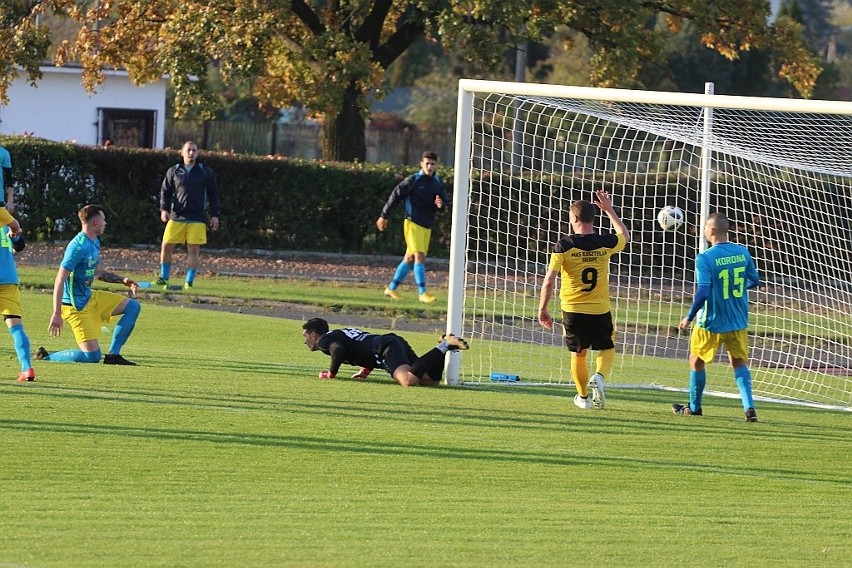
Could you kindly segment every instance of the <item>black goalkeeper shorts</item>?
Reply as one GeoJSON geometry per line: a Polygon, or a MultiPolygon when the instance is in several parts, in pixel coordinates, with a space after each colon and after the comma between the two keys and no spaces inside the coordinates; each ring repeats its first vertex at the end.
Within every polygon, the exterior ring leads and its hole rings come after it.
{"type": "Polygon", "coordinates": [[[401,365],[411,365],[417,358],[416,354],[404,338],[392,333],[381,336],[378,349],[378,357],[385,369],[393,376],[394,371],[401,365]]]}

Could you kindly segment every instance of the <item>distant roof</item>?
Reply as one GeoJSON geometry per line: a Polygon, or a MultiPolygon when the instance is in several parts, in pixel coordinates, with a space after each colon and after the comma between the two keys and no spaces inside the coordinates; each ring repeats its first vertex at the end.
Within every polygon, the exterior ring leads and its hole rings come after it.
{"type": "MultiPolygon", "coordinates": [[[[39,66],[40,71],[44,73],[60,73],[80,75],[84,66],[78,62],[70,62],[62,66],[57,66],[50,63],[46,63],[39,66]]],[[[124,69],[104,69],[103,72],[106,75],[114,75],[127,76],[128,72],[124,69]]]]}
{"type": "Polygon", "coordinates": [[[409,105],[412,91],[412,87],[399,87],[392,90],[381,100],[377,100],[373,97],[370,97],[370,109],[371,113],[382,113],[398,115],[404,114],[409,105]]]}

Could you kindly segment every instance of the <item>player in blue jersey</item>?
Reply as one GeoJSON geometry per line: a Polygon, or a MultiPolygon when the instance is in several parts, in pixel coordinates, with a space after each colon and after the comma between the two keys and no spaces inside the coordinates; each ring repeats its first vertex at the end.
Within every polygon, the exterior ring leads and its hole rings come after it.
{"type": "Polygon", "coordinates": [[[406,252],[389,284],[383,293],[395,301],[400,298],[397,288],[404,280],[409,272],[413,271],[421,302],[430,303],[435,301],[435,296],[427,292],[425,261],[431,238],[431,231],[434,225],[436,212],[444,210],[449,204],[450,199],[445,187],[436,173],[437,154],[433,152],[424,152],[420,164],[421,168],[419,172],[408,177],[398,184],[391,193],[376,222],[379,231],[384,231],[388,225],[388,217],[392,208],[399,202],[405,202],[405,217],[403,231],[406,244],[406,252]]]}
{"type": "Polygon", "coordinates": [[[673,412],[684,415],[703,415],[702,396],[706,381],[705,365],[713,360],[720,345],[725,346],[740,394],[745,414],[745,419],[750,422],[757,421],[751,385],[752,379],[748,364],[748,290],[762,284],[754,263],[747,247],[727,241],[730,224],[724,213],[712,213],[704,225],[704,236],[712,246],[697,256],[695,273],[696,289],[693,303],[687,315],[679,324],[680,329],[687,329],[695,318],[695,322],[690,339],[690,399],[688,405],[672,404],[673,412]]]}
{"type": "Polygon", "coordinates": [[[199,149],[194,141],[186,141],[183,145],[181,151],[182,162],[168,169],[163,180],[160,193],[160,217],[165,226],[161,250],[160,276],[155,283],[167,287],[171,272],[174,248],[179,244],[187,244],[187,267],[184,288],[189,289],[193,287],[197,271],[200,265],[200,246],[207,243],[207,224],[206,216],[208,207],[210,212],[209,227],[215,231],[219,228],[220,205],[219,191],[215,174],[210,168],[198,161],[199,149]]]}
{"type": "Polygon", "coordinates": [[[20,382],[34,381],[36,376],[32,365],[30,353],[30,342],[22,324],[22,308],[18,276],[14,258],[14,252],[20,252],[25,246],[24,239],[20,233],[15,234],[6,226],[0,229],[0,312],[13,339],[13,344],[19,361],[21,365],[21,371],[17,379],[20,382]]]}
{"type": "Polygon", "coordinates": [[[78,215],[83,229],[68,244],[54,283],[53,298],[53,312],[50,319],[49,334],[57,338],[61,333],[64,319],[70,325],[80,349],[72,349],[50,353],[42,346],[37,350],[36,358],[44,361],[98,363],[101,359],[101,351],[98,338],[101,333],[102,323],[109,322],[112,317],[121,316],[115,326],[109,349],[103,360],[103,364],[126,365],[136,365],[123,357],[120,352],[135,326],[141,307],[136,300],[111,291],[92,290],[91,286],[95,279],[110,283],[119,283],[128,287],[135,297],[138,283],[129,278],[123,278],[113,273],[98,269],[100,258],[100,238],[106,227],[105,213],[100,205],[89,204],[79,210],[78,215]]]}
{"type": "Polygon", "coordinates": [[[12,216],[13,208],[13,192],[11,172],[12,167],[10,154],[6,148],[0,146],[0,226],[10,226],[13,235],[19,233],[21,229],[17,220],[12,216]]]}

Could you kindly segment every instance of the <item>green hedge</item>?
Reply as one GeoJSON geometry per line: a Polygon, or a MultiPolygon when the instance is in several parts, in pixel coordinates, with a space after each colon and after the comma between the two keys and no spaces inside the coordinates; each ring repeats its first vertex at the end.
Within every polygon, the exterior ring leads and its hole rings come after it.
{"type": "MultiPolygon", "coordinates": [[[[329,163],[202,151],[200,160],[216,172],[222,199],[221,230],[209,233],[209,246],[217,248],[248,248],[401,255],[404,250],[401,204],[395,209],[389,230],[379,234],[374,224],[389,193],[402,177],[416,171],[417,165],[329,163]]],[[[65,241],[79,231],[78,209],[88,203],[99,203],[106,209],[108,228],[103,238],[104,244],[160,243],[163,230],[158,211],[159,188],[167,168],[181,160],[177,151],[83,146],[28,137],[0,137],[0,145],[7,147],[12,157],[16,204],[15,214],[30,237],[45,241],[65,241]]],[[[451,215],[441,214],[433,234],[431,256],[448,256],[451,215]]],[[[448,188],[453,187],[450,170],[439,172],[448,188]]]]}
{"type": "MultiPolygon", "coordinates": [[[[389,230],[379,234],[374,223],[391,190],[402,177],[415,171],[416,165],[328,163],[257,156],[202,152],[201,160],[216,172],[223,199],[222,229],[209,233],[210,247],[402,255],[402,206],[396,208],[389,230]]],[[[551,245],[566,231],[567,211],[571,201],[602,187],[619,196],[619,207],[635,239],[622,261],[645,272],[689,270],[696,252],[698,227],[691,223],[686,230],[663,236],[655,222],[656,211],[667,203],[696,204],[700,189],[697,179],[686,183],[678,172],[616,173],[573,171],[563,175],[527,172],[522,177],[494,171],[477,172],[472,182],[468,234],[487,247],[466,251],[471,258],[490,261],[492,257],[545,261],[551,245]]],[[[78,146],[25,137],[0,137],[0,144],[10,150],[17,193],[15,213],[32,239],[65,242],[80,230],[76,212],[85,203],[99,202],[107,211],[106,244],[160,243],[163,229],[158,212],[159,187],[166,170],[180,160],[177,151],[78,146]]],[[[851,262],[849,251],[852,198],[847,187],[820,176],[783,181],[756,176],[746,179],[735,173],[714,172],[712,207],[725,210],[736,226],[737,240],[761,251],[761,271],[788,275],[791,265],[802,278],[822,279],[827,276],[846,282],[851,262]],[[812,209],[814,203],[822,204],[829,223],[817,237],[802,236],[797,215],[812,209]],[[813,238],[830,245],[814,248],[813,238]]],[[[431,256],[449,256],[451,214],[440,214],[432,238],[431,256]]],[[[452,187],[452,171],[442,168],[440,174],[448,188],[452,187]]],[[[699,211],[686,211],[689,219],[698,220],[699,211]]]]}

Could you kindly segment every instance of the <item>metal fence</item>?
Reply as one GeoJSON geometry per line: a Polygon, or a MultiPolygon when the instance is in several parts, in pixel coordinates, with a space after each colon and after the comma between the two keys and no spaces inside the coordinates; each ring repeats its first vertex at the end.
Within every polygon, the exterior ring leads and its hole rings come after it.
{"type": "MultiPolygon", "coordinates": [[[[322,159],[320,139],[321,128],[320,124],[288,124],[167,119],[165,125],[165,146],[178,148],[187,140],[195,140],[202,149],[268,155],[276,154],[295,158],[312,159],[322,159]]],[[[365,134],[367,151],[366,163],[417,164],[423,151],[430,150],[437,152],[443,165],[453,167],[455,136],[454,130],[426,131],[410,127],[396,129],[388,128],[375,128],[368,126],[365,134]]]]}

